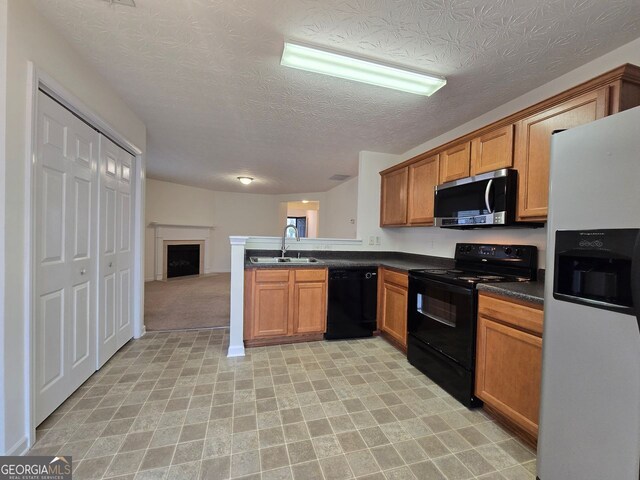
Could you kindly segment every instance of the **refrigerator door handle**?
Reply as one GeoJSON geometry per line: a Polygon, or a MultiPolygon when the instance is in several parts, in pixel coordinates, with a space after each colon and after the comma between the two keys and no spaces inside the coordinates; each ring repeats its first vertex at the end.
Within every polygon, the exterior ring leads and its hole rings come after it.
{"type": "Polygon", "coordinates": [[[640,229],[639,231],[634,246],[632,259],[631,276],[631,283],[632,299],[639,330],[640,330],[640,229]]]}

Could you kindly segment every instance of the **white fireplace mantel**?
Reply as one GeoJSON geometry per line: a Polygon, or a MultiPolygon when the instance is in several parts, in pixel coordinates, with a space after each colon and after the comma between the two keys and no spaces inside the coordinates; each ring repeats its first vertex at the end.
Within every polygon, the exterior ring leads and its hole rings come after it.
{"type": "Polygon", "coordinates": [[[216,227],[208,225],[195,225],[165,224],[157,222],[150,222],[147,227],[154,228],[155,260],[155,280],[164,280],[165,264],[165,244],[168,242],[183,242],[192,241],[195,243],[200,243],[204,248],[204,269],[200,271],[205,274],[211,273],[212,256],[211,231],[216,227]]]}
{"type": "Polygon", "coordinates": [[[166,227],[174,228],[203,229],[213,229],[217,227],[208,225],[194,225],[172,224],[165,224],[157,222],[150,222],[147,226],[151,228],[166,227]]]}

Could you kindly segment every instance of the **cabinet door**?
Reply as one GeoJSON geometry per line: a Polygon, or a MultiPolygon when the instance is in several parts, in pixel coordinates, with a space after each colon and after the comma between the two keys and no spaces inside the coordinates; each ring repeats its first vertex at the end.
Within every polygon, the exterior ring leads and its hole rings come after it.
{"type": "Polygon", "coordinates": [[[406,347],[407,321],[407,309],[408,293],[406,288],[390,283],[384,282],[382,286],[381,315],[380,329],[398,342],[401,346],[406,347]]]}
{"type": "Polygon", "coordinates": [[[381,182],[381,218],[380,222],[381,226],[392,226],[405,225],[407,222],[407,197],[408,167],[404,168],[382,175],[381,182]]]}
{"type": "Polygon", "coordinates": [[[308,283],[297,283],[294,285],[293,312],[293,334],[325,333],[326,327],[326,282],[310,282],[308,283]]]}
{"type": "Polygon", "coordinates": [[[494,321],[481,315],[478,319],[477,378],[476,395],[533,436],[537,438],[540,392],[542,339],[537,336],[494,321]]]}
{"type": "Polygon", "coordinates": [[[598,90],[590,92],[563,103],[553,108],[520,121],[518,125],[517,141],[515,155],[515,166],[518,171],[519,180],[518,184],[518,220],[545,220],[547,216],[549,177],[550,143],[552,133],[556,130],[572,128],[602,118],[608,114],[608,88],[604,87],[598,90]]]}
{"type": "Polygon", "coordinates": [[[513,152],[514,124],[495,130],[472,140],[471,161],[471,175],[475,175],[499,169],[512,167],[513,163],[513,152]]]}
{"type": "Polygon", "coordinates": [[[254,287],[253,308],[253,337],[258,338],[274,336],[286,336],[288,333],[288,318],[289,286],[288,282],[276,282],[272,283],[256,283],[254,287]]]}
{"type": "Polygon", "coordinates": [[[462,144],[452,147],[444,151],[440,154],[440,183],[444,183],[458,179],[468,177],[470,174],[470,141],[462,144]]]}
{"type": "Polygon", "coordinates": [[[430,157],[415,163],[408,166],[408,223],[427,225],[433,224],[434,220],[434,187],[438,184],[439,174],[439,154],[430,157]]]}

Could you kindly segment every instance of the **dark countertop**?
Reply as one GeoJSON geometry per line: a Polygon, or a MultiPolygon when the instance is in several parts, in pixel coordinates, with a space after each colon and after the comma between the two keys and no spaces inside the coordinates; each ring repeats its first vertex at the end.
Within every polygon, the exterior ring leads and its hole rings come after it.
{"type": "Polygon", "coordinates": [[[478,291],[484,291],[503,296],[515,299],[542,305],[544,304],[544,281],[538,280],[539,281],[527,282],[499,283],[490,284],[482,283],[477,286],[478,291]]]}
{"type": "MultiPolygon", "coordinates": [[[[382,266],[405,272],[414,269],[422,269],[453,268],[453,259],[441,257],[391,252],[370,252],[355,251],[351,252],[339,251],[299,251],[303,257],[311,257],[319,259],[317,263],[302,264],[288,263],[266,264],[252,264],[248,258],[252,256],[269,257],[281,256],[279,251],[258,250],[248,250],[245,259],[245,269],[260,268],[332,268],[365,267],[377,267],[382,266]]],[[[294,252],[297,256],[297,251],[290,251],[288,257],[294,252]]]]}

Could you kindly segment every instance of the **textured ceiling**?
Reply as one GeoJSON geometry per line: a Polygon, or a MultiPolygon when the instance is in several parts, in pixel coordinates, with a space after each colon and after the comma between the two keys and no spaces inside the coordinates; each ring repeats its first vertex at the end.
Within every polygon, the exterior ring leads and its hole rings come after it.
{"type": "Polygon", "coordinates": [[[357,159],[360,149],[399,154],[625,43],[640,36],[640,0],[458,0],[136,0],[137,8],[113,5],[97,0],[32,0],[88,61],[108,80],[146,124],[148,129],[148,173],[150,177],[221,190],[263,193],[295,193],[327,190],[339,183],[328,179],[335,173],[357,175],[357,159]],[[296,40],[422,69],[448,77],[448,86],[428,98],[281,67],[279,61],[284,39],[296,40]],[[234,178],[245,174],[257,178],[250,188],[242,187],[234,178]]]}

